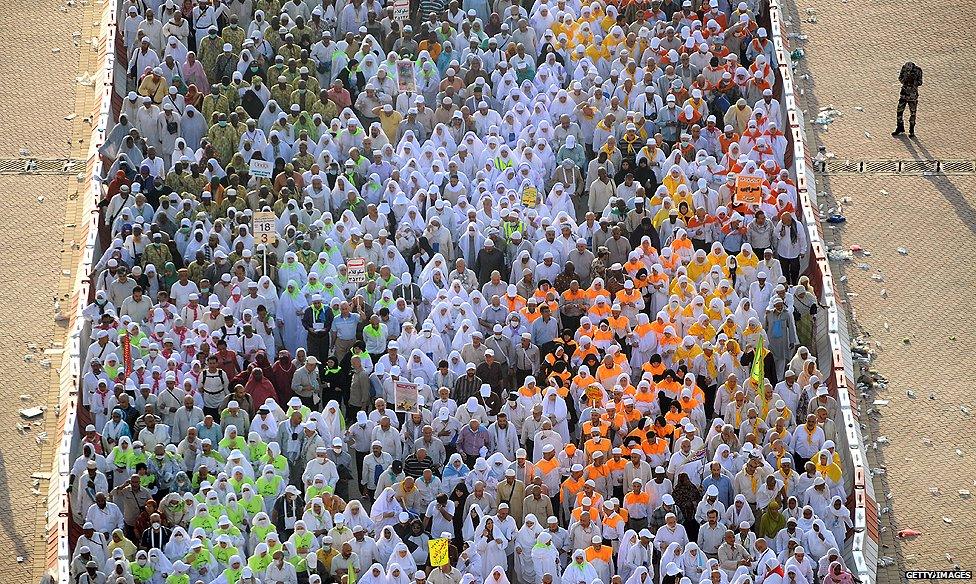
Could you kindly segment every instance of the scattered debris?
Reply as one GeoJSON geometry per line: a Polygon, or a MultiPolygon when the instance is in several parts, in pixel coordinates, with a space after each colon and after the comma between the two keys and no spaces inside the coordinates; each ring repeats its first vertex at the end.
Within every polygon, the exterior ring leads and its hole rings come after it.
{"type": "Polygon", "coordinates": [[[831,104],[820,109],[816,118],[813,123],[820,126],[825,129],[837,118],[843,115],[842,111],[835,109],[831,104]]]}
{"type": "Polygon", "coordinates": [[[912,399],[915,399],[917,396],[917,394],[912,390],[907,390],[907,396],[912,399]]]}
{"type": "Polygon", "coordinates": [[[911,538],[919,536],[923,534],[919,531],[911,529],[903,529],[897,532],[897,536],[902,539],[907,538],[911,538]]]}
{"type": "Polygon", "coordinates": [[[877,406],[885,406],[889,405],[890,401],[888,400],[881,399],[877,399],[875,400],[874,400],[872,405],[877,406]]]}
{"type": "Polygon", "coordinates": [[[907,255],[910,253],[909,252],[906,248],[902,247],[898,247],[897,250],[898,253],[902,255],[907,255]]]}
{"type": "Polygon", "coordinates": [[[957,491],[959,492],[958,493],[961,498],[963,498],[967,499],[971,497],[971,493],[969,490],[961,489],[957,491]]]}
{"type": "Polygon", "coordinates": [[[35,407],[20,409],[20,415],[25,419],[31,419],[36,418],[42,416],[44,412],[44,408],[40,406],[35,407]]]}
{"type": "Polygon", "coordinates": [[[947,516],[943,516],[942,519],[943,522],[950,525],[953,523],[953,519],[947,516]]]}

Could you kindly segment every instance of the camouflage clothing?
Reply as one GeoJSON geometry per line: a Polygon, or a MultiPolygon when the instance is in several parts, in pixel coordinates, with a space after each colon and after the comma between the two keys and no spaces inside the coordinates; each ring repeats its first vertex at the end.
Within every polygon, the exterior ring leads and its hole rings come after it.
{"type": "Polygon", "coordinates": [[[228,24],[221,33],[221,36],[224,42],[232,45],[234,53],[238,53],[242,50],[242,45],[246,35],[246,30],[235,24],[228,24]]]}
{"type": "Polygon", "coordinates": [[[171,251],[167,245],[163,243],[156,243],[154,242],[147,245],[143,253],[142,260],[143,267],[151,264],[155,266],[163,266],[168,262],[173,260],[171,251]]]}
{"type": "Polygon", "coordinates": [[[239,138],[237,131],[228,124],[222,125],[218,123],[210,128],[208,134],[208,138],[211,144],[218,154],[218,161],[223,165],[228,163],[236,151],[239,138]]]}

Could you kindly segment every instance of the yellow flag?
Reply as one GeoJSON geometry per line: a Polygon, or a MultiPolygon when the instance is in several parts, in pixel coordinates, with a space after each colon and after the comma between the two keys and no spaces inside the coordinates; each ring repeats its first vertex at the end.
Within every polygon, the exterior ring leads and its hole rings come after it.
{"type": "Polygon", "coordinates": [[[763,338],[760,334],[758,341],[750,371],[750,375],[751,379],[757,388],[761,388],[764,377],[764,355],[763,338]]]}
{"type": "Polygon", "coordinates": [[[439,567],[449,563],[449,539],[445,538],[441,538],[437,539],[430,539],[428,543],[429,547],[430,564],[434,567],[439,567]]]}

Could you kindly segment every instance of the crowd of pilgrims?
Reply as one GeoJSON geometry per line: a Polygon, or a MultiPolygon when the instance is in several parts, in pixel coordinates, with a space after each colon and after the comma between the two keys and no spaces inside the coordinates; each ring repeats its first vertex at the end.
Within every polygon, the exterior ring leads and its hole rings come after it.
{"type": "Polygon", "coordinates": [[[71,473],[71,516],[82,532],[72,546],[70,575],[78,584],[852,584],[841,552],[850,529],[838,404],[827,388],[814,351],[818,295],[800,268],[808,247],[788,166],[782,107],[774,97],[777,59],[757,2],[633,2],[422,0],[403,23],[380,1],[233,0],[214,2],[123,0],[120,32],[128,83],[118,119],[99,150],[106,168],[98,223],[103,252],[92,268],[91,343],[82,357],[80,448],[71,473]],[[759,177],[762,195],[754,204],[736,198],[737,176],[759,177]],[[255,212],[274,213],[273,236],[253,232],[255,212]],[[431,540],[447,540],[447,560],[432,552],[431,540]],[[261,175],[252,161],[271,162],[270,177],[261,175]]]}

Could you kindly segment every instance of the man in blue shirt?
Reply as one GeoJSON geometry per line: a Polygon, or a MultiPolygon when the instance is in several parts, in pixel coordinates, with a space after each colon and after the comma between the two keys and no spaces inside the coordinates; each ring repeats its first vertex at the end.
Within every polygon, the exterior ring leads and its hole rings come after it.
{"type": "Polygon", "coordinates": [[[531,327],[532,343],[539,347],[540,353],[544,356],[552,352],[555,348],[554,339],[559,335],[558,323],[557,319],[552,316],[549,305],[541,305],[540,310],[541,316],[533,322],[531,327]]]}
{"type": "Polygon", "coordinates": [[[351,349],[357,338],[359,324],[365,316],[359,307],[360,297],[353,298],[352,304],[345,302],[339,303],[339,314],[335,316],[332,325],[333,340],[335,347],[335,353],[337,360],[341,362],[344,355],[351,349]]]}
{"type": "Polygon", "coordinates": [[[721,473],[721,464],[717,462],[712,462],[709,467],[711,474],[703,479],[702,484],[702,489],[706,490],[713,485],[718,489],[718,499],[728,508],[732,505],[734,497],[732,482],[730,478],[721,473]]]}

